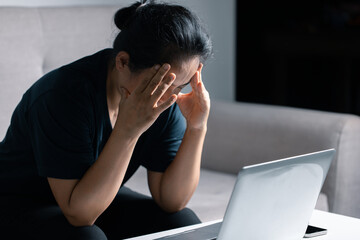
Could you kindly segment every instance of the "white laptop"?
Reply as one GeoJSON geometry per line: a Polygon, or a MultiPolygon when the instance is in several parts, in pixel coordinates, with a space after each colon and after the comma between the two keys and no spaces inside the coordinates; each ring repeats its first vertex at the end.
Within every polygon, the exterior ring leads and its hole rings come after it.
{"type": "Polygon", "coordinates": [[[303,238],[318,197],[332,161],[335,151],[333,148],[328,150],[292,157],[275,161],[244,167],[239,173],[222,223],[218,223],[200,228],[190,232],[186,232],[158,239],[176,240],[180,239],[184,240],[188,239],[205,240],[215,239],[224,240],[298,240],[303,238]]]}

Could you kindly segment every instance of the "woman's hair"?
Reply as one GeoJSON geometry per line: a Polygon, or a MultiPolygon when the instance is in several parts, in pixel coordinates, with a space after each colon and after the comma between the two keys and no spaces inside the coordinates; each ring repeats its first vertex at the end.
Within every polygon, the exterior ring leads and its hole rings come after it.
{"type": "Polygon", "coordinates": [[[114,49],[116,54],[121,51],[127,52],[130,56],[129,65],[131,71],[137,71],[151,67],[156,64],[161,64],[166,63],[175,64],[194,56],[199,56],[201,61],[205,61],[212,53],[212,44],[209,36],[200,22],[199,18],[187,9],[181,6],[164,3],[157,3],[153,0],[137,2],[128,7],[120,9],[115,13],[114,20],[115,24],[120,30],[113,44],[114,49]]]}

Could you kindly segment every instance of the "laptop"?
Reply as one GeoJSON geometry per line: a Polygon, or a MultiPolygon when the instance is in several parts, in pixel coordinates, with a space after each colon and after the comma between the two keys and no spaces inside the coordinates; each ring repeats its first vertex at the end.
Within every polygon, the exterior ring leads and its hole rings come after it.
{"type": "Polygon", "coordinates": [[[216,223],[190,231],[185,232],[160,238],[157,240],[184,240],[188,239],[205,240],[215,239],[220,240],[298,240],[303,238],[323,184],[331,164],[335,152],[334,148],[322,151],[244,167],[240,170],[229,202],[222,222],[216,223]]]}

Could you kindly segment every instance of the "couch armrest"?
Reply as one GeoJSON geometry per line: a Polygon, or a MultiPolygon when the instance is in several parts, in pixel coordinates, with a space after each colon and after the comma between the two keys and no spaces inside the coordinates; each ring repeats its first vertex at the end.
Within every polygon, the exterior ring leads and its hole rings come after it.
{"type": "Polygon", "coordinates": [[[232,102],[213,102],[209,119],[207,136],[205,141],[202,167],[235,174],[244,166],[326,149],[335,148],[337,152],[322,190],[328,197],[330,211],[350,216],[360,217],[360,179],[358,172],[360,168],[360,118],[354,115],[334,113],[268,105],[232,102]]]}

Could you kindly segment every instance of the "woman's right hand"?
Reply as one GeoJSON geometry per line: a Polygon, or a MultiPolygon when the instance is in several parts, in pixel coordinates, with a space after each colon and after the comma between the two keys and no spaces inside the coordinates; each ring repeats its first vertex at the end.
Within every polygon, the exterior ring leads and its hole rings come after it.
{"type": "Polygon", "coordinates": [[[124,89],[120,90],[121,100],[119,104],[119,111],[116,123],[114,128],[129,137],[139,137],[144,132],[153,124],[160,114],[174,103],[178,97],[174,94],[160,104],[159,101],[167,90],[172,84],[176,78],[175,74],[166,75],[170,69],[170,64],[165,64],[161,66],[157,65],[147,70],[144,79],[139,84],[134,91],[130,94],[124,89]]]}

